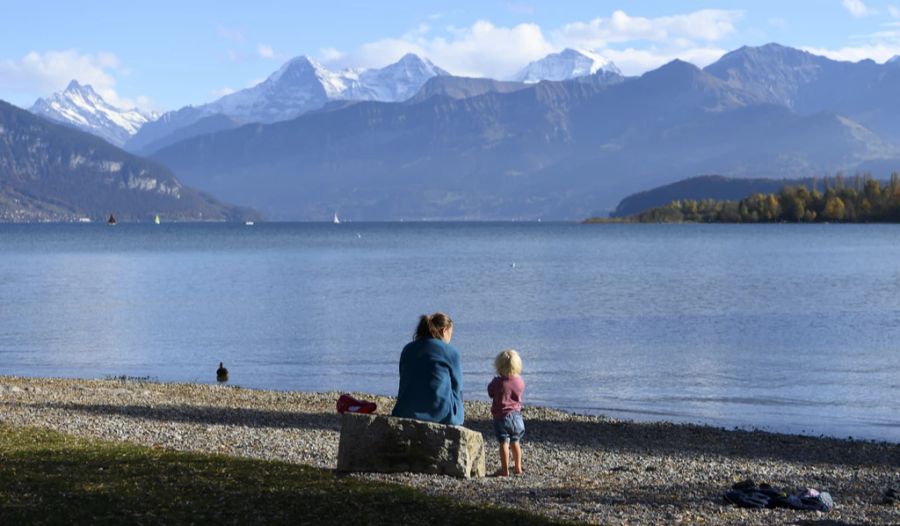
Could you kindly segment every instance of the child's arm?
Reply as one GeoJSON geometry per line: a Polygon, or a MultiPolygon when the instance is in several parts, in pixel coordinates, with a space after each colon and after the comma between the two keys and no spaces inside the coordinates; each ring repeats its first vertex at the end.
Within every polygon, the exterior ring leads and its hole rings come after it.
{"type": "Polygon", "coordinates": [[[492,379],[492,380],[487,387],[488,395],[492,400],[494,397],[494,393],[495,389],[496,379],[492,379]]]}

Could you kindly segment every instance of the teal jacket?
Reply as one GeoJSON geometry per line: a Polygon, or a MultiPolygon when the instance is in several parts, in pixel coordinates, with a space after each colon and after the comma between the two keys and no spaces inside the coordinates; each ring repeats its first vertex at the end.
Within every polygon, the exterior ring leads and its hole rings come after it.
{"type": "Polygon", "coordinates": [[[397,402],[392,413],[395,417],[411,418],[444,424],[462,425],[464,421],[464,413],[462,397],[462,371],[459,351],[452,346],[438,339],[425,339],[414,341],[406,345],[402,351],[399,365],[400,379],[397,402]]]}

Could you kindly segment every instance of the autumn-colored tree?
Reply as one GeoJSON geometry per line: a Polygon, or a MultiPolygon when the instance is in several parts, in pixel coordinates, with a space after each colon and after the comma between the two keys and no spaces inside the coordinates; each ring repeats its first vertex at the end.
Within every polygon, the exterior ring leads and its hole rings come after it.
{"type": "Polygon", "coordinates": [[[834,196],[827,199],[825,207],[824,214],[826,219],[834,221],[840,221],[844,219],[846,212],[846,207],[844,202],[840,197],[834,196]]]}
{"type": "Polygon", "coordinates": [[[800,222],[830,221],[861,222],[877,221],[886,222],[900,222],[900,172],[894,172],[889,183],[884,185],[867,173],[855,176],[847,182],[840,172],[833,179],[825,178],[826,189],[824,193],[815,189],[811,191],[804,186],[786,186],[776,194],[754,194],[738,201],[718,201],[711,199],[673,201],[667,206],[646,211],[635,218],[639,221],[652,222],[744,222],[748,223],[781,221],[800,222]]]}

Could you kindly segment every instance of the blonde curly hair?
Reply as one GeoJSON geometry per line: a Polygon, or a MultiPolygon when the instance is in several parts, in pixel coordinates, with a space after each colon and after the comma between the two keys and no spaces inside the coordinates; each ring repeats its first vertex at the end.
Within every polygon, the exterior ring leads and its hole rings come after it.
{"type": "Polygon", "coordinates": [[[516,350],[512,349],[508,349],[499,353],[495,359],[495,368],[498,374],[502,376],[512,376],[519,375],[522,370],[522,361],[516,350]]]}

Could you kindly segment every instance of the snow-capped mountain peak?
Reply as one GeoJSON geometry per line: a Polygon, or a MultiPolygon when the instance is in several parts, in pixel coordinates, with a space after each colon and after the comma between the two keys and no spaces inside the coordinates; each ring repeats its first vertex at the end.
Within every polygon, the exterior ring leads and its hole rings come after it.
{"type": "Polygon", "coordinates": [[[270,122],[292,118],[310,109],[321,107],[330,100],[340,98],[340,94],[348,89],[348,83],[355,81],[355,76],[351,69],[341,73],[333,73],[316,61],[304,55],[289,60],[262,82],[254,86],[223,97],[214,102],[200,107],[205,114],[221,113],[241,120],[270,122]]]}
{"type": "Polygon", "coordinates": [[[429,78],[449,74],[429,61],[408,53],[397,62],[380,69],[348,69],[332,71],[310,57],[303,55],[289,60],[260,84],[223,97],[214,102],[196,108],[206,115],[220,113],[247,122],[255,121],[270,122],[291,119],[307,111],[317,109],[334,100],[372,100],[388,102],[399,102],[412,97],[429,78]]]}
{"type": "Polygon", "coordinates": [[[155,118],[154,114],[143,112],[137,109],[124,109],[111,105],[88,84],[83,85],[73,79],[63,92],[55,93],[45,99],[38,99],[30,109],[32,113],[73,126],[98,136],[117,146],[121,146],[145,124],[155,118]]]}
{"type": "Polygon", "coordinates": [[[385,67],[395,69],[402,68],[406,71],[418,71],[428,73],[434,76],[442,76],[449,75],[449,73],[438,67],[429,60],[412,53],[406,53],[398,62],[385,67]]]}
{"type": "Polygon", "coordinates": [[[304,55],[301,55],[290,60],[283,64],[281,68],[269,76],[262,84],[274,84],[282,82],[302,82],[307,81],[314,77],[320,79],[334,75],[318,62],[311,58],[304,55]]]}
{"type": "Polygon", "coordinates": [[[886,61],[886,64],[896,64],[900,63],[900,55],[895,55],[886,61]]]}
{"type": "Polygon", "coordinates": [[[66,89],[62,92],[62,96],[65,96],[73,100],[78,99],[85,105],[95,105],[104,103],[103,99],[94,91],[91,85],[81,85],[76,79],[71,80],[66,89]]]}
{"type": "Polygon", "coordinates": [[[358,84],[350,87],[341,98],[351,99],[374,100],[397,102],[406,100],[414,96],[431,77],[450,75],[446,71],[438,67],[428,60],[411,53],[402,56],[399,61],[379,69],[362,70],[358,74],[358,84]]]}
{"type": "Polygon", "coordinates": [[[254,86],[222,97],[208,104],[187,107],[163,115],[156,123],[146,128],[129,143],[129,150],[138,151],[181,129],[186,128],[208,117],[223,115],[235,123],[262,122],[267,123],[292,119],[304,113],[322,108],[330,102],[344,100],[365,101],[400,102],[412,98],[430,78],[448,73],[427,60],[412,54],[406,54],[399,61],[379,69],[345,69],[334,72],[308,56],[299,56],[289,60],[262,82],[254,86]]]}
{"type": "Polygon", "coordinates": [[[610,60],[592,51],[567,48],[561,52],[548,55],[541,59],[530,63],[515,76],[513,80],[528,83],[535,83],[544,80],[560,81],[602,73],[619,76],[622,72],[610,60]]]}

